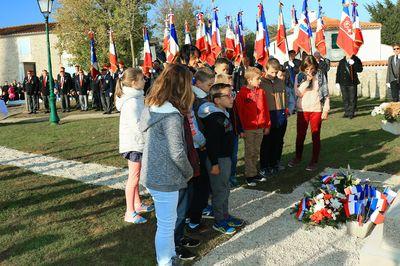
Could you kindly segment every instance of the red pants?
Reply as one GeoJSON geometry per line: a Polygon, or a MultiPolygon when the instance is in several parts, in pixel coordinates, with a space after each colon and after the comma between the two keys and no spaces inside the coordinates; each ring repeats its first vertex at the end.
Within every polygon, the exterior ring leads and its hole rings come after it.
{"type": "Polygon", "coordinates": [[[322,113],[320,112],[297,112],[297,126],[296,149],[296,158],[301,160],[302,156],[305,138],[307,133],[308,125],[310,124],[312,136],[313,148],[311,163],[317,163],[319,158],[320,150],[321,146],[320,141],[320,134],[322,121],[321,117],[322,113]]]}

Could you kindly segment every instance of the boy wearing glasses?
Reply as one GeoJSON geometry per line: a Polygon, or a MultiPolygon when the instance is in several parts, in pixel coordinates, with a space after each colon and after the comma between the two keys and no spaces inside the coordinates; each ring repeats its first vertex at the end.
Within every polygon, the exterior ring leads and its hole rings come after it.
{"type": "Polygon", "coordinates": [[[394,55],[390,56],[388,60],[387,76],[386,80],[387,86],[391,91],[392,98],[393,102],[398,102],[399,100],[400,86],[400,44],[398,43],[393,46],[394,55]]]}
{"type": "Polygon", "coordinates": [[[248,85],[241,88],[236,98],[236,103],[241,124],[244,131],[245,151],[245,171],[246,181],[249,186],[256,186],[257,181],[265,182],[266,178],[259,176],[257,169],[257,163],[260,153],[260,148],[262,141],[264,135],[269,135],[271,124],[269,110],[266,95],[264,90],[260,88],[262,72],[258,68],[252,67],[246,68],[245,77],[247,84],[248,85]]]}
{"type": "Polygon", "coordinates": [[[228,211],[229,187],[229,179],[231,171],[231,159],[234,135],[232,126],[227,109],[233,108],[234,97],[230,84],[217,83],[212,86],[210,92],[211,102],[203,103],[199,109],[199,115],[204,125],[204,132],[206,139],[207,154],[208,156],[206,163],[210,178],[210,185],[212,193],[212,203],[214,214],[215,222],[212,228],[222,233],[230,235],[236,232],[235,228],[243,225],[243,221],[230,216],[228,211]]]}

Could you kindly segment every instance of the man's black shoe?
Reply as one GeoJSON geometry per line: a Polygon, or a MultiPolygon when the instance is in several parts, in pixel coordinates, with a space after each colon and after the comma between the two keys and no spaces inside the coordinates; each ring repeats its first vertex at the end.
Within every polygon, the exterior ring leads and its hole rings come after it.
{"type": "Polygon", "coordinates": [[[200,240],[191,238],[186,236],[185,237],[184,236],[180,242],[181,246],[189,248],[193,248],[199,246],[201,242],[200,240]]]}
{"type": "Polygon", "coordinates": [[[184,247],[182,246],[176,246],[176,255],[180,260],[185,261],[190,261],[195,259],[196,257],[196,255],[184,247]]]}

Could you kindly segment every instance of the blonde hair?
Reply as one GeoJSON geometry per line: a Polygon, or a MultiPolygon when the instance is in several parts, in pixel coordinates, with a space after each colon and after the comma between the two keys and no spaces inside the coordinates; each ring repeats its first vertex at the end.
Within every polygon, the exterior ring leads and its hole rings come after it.
{"type": "Polygon", "coordinates": [[[145,104],[148,106],[159,106],[163,105],[166,101],[170,102],[173,106],[179,110],[181,114],[188,114],[190,110],[194,100],[194,95],[192,91],[192,74],[189,69],[185,66],[181,64],[168,64],[161,74],[155,81],[148,95],[145,100],[145,104]]]}
{"type": "Polygon", "coordinates": [[[244,76],[247,81],[248,81],[257,76],[261,76],[262,74],[261,70],[255,67],[249,67],[245,70],[245,74],[244,76]]]}
{"type": "Polygon", "coordinates": [[[222,83],[232,85],[232,75],[224,74],[226,73],[222,73],[215,76],[215,84],[220,83],[222,83]]]}
{"type": "Polygon", "coordinates": [[[143,76],[142,70],[138,69],[140,68],[135,68],[129,67],[131,68],[128,68],[123,72],[122,77],[117,79],[117,81],[115,91],[115,98],[118,97],[120,98],[123,94],[122,87],[124,86],[131,87],[133,81],[138,81],[141,76],[143,76]]]}

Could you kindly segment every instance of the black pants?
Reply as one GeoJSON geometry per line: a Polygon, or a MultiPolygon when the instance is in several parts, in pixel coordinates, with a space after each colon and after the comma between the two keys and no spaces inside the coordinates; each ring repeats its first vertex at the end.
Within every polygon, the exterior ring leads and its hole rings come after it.
{"type": "Polygon", "coordinates": [[[191,186],[193,191],[190,196],[189,201],[188,218],[190,218],[191,223],[198,224],[200,223],[202,217],[202,213],[203,209],[207,207],[208,203],[208,199],[210,194],[210,184],[208,172],[206,167],[207,151],[201,151],[197,149],[200,161],[200,176],[192,178],[189,182],[189,186],[191,186]]]}
{"type": "Polygon", "coordinates": [[[179,190],[179,195],[177,209],[177,220],[175,225],[174,238],[175,246],[180,246],[181,241],[184,236],[184,231],[186,215],[188,210],[188,206],[190,194],[190,187],[179,190]]]}
{"type": "Polygon", "coordinates": [[[400,95],[399,97],[400,91],[400,85],[399,81],[392,81],[390,84],[391,93],[393,102],[399,102],[399,101],[400,95]]]}
{"type": "Polygon", "coordinates": [[[95,90],[93,90],[92,101],[92,108],[98,110],[102,110],[102,106],[100,96],[100,92],[95,90]]]}
{"type": "Polygon", "coordinates": [[[50,111],[49,100],[50,102],[50,96],[44,95],[43,94],[42,98],[44,105],[46,111],[50,111]]]}
{"type": "Polygon", "coordinates": [[[350,116],[354,116],[357,106],[357,85],[350,86],[346,86],[340,85],[341,92],[344,105],[344,109],[345,115],[350,116]]]}
{"type": "Polygon", "coordinates": [[[281,159],[283,149],[284,139],[287,127],[287,120],[283,124],[277,127],[271,127],[269,135],[264,135],[261,146],[260,151],[260,169],[270,168],[277,167],[281,159]]]}
{"type": "Polygon", "coordinates": [[[103,111],[110,114],[112,111],[112,101],[111,99],[113,99],[109,96],[110,95],[106,93],[102,93],[101,96],[101,102],[103,107],[103,111]]]}

